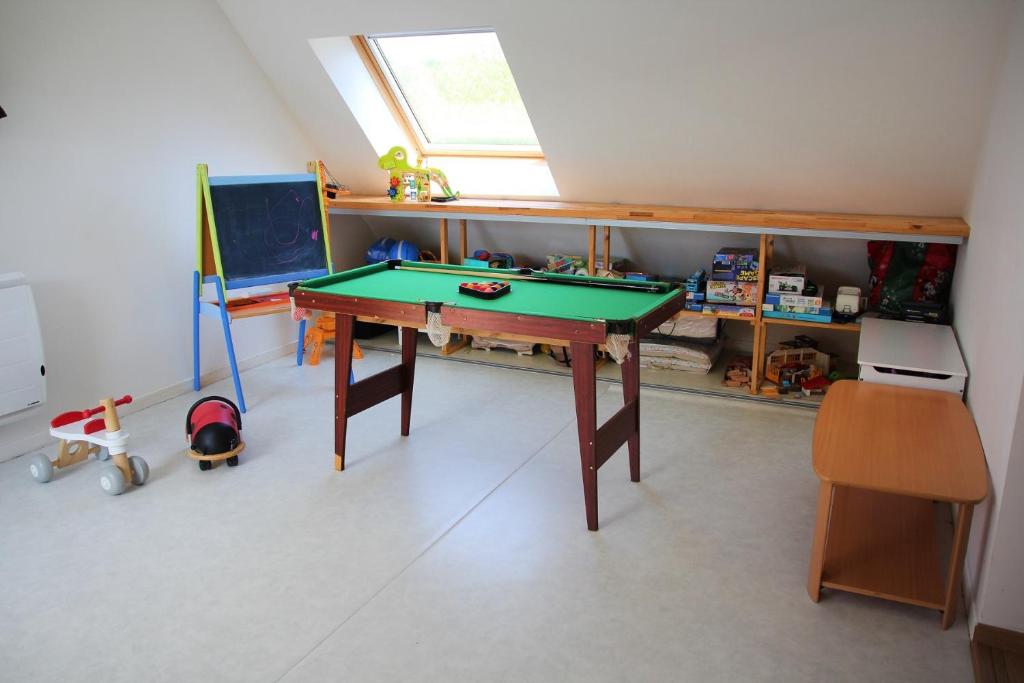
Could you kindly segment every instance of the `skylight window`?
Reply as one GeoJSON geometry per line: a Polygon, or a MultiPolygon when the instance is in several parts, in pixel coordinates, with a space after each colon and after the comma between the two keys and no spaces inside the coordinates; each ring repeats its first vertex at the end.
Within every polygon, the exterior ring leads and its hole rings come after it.
{"type": "Polygon", "coordinates": [[[420,156],[506,156],[543,157],[538,140],[496,34],[488,29],[471,31],[409,35],[370,35],[355,42],[369,54],[380,87],[396,117],[419,147],[420,156]]]}

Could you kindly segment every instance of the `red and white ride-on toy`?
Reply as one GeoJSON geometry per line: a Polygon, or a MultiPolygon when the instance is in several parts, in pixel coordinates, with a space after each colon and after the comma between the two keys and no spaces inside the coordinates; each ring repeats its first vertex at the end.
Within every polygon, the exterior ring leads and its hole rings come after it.
{"type": "Polygon", "coordinates": [[[87,459],[89,455],[96,455],[98,460],[112,460],[112,464],[105,466],[101,472],[100,483],[104,491],[111,495],[118,495],[126,489],[128,482],[138,485],[144,484],[149,475],[149,467],[145,460],[138,456],[128,456],[126,450],[129,434],[121,429],[116,407],[133,401],[129,394],[115,401],[111,398],[101,400],[100,405],[89,409],[62,413],[51,421],[51,435],[61,440],[57,461],[52,461],[43,453],[34,454],[30,461],[30,472],[39,483],[47,483],[53,478],[54,468],[65,468],[87,459]],[[102,418],[89,419],[101,412],[105,413],[102,418]]]}

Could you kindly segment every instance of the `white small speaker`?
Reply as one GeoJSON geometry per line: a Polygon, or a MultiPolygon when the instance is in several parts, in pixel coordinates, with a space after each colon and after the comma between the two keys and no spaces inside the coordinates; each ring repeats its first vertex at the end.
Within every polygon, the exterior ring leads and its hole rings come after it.
{"type": "Polygon", "coordinates": [[[861,290],[857,287],[848,286],[838,287],[834,310],[835,313],[850,315],[856,315],[860,308],[861,290]]]}

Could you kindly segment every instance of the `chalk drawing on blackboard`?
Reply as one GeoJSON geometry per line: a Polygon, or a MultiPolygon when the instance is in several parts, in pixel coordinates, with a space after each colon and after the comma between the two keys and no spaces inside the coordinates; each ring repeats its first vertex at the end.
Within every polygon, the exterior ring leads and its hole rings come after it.
{"type": "Polygon", "coordinates": [[[327,251],[322,240],[322,222],[319,192],[315,179],[310,181],[211,185],[210,190],[224,276],[228,280],[244,278],[262,278],[282,274],[327,268],[327,251]]]}

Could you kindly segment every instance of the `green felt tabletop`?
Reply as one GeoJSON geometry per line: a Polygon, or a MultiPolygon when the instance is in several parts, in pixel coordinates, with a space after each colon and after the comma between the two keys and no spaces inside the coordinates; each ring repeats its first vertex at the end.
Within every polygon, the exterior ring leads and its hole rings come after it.
{"type": "Polygon", "coordinates": [[[404,261],[400,269],[389,269],[385,262],[307,281],[301,284],[302,289],[324,294],[375,299],[404,303],[438,302],[468,309],[586,321],[636,319],[682,293],[659,283],[655,292],[632,289],[616,289],[583,285],[587,281],[608,283],[612,280],[571,276],[553,276],[566,284],[537,280],[510,279],[511,292],[494,300],[484,300],[458,292],[460,283],[501,280],[516,270],[483,269],[445,264],[429,264],[404,261]],[[458,274],[431,271],[441,270],[458,270],[458,274]],[[426,272],[407,268],[425,268],[426,272]]]}

